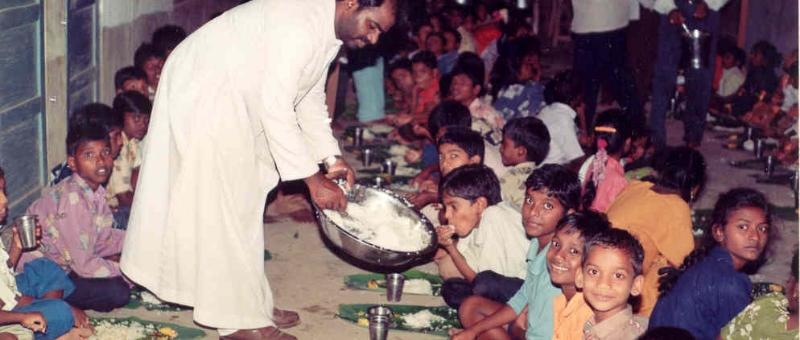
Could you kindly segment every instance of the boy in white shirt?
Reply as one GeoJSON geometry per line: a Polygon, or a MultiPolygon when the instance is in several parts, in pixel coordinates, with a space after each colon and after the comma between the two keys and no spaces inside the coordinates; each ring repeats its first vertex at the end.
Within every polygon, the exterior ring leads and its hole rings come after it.
{"type": "Polygon", "coordinates": [[[499,181],[491,169],[482,165],[467,165],[454,170],[443,179],[440,185],[441,200],[445,207],[445,218],[448,224],[436,228],[440,246],[446,251],[453,265],[457,268],[460,277],[446,277],[442,290],[442,295],[448,305],[456,309],[466,297],[473,295],[480,295],[503,303],[515,293],[523,283],[526,272],[525,258],[529,243],[522,226],[520,213],[501,201],[499,181]]]}

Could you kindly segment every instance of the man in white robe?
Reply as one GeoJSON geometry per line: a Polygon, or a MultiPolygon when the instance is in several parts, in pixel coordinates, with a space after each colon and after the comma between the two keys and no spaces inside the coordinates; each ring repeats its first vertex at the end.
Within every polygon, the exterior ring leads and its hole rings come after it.
{"type": "Polygon", "coordinates": [[[304,179],[316,204],[322,208],[343,209],[346,203],[343,194],[331,180],[320,173],[318,163],[324,162],[329,165],[328,173],[344,173],[352,183],[352,169],[341,159],[338,144],[332,133],[325,103],[324,86],[328,67],[342,43],[353,49],[376,43],[379,35],[394,24],[396,0],[255,0],[228,11],[197,30],[174,50],[164,67],[154,105],[121,263],[122,270],[131,279],[167,301],[194,307],[194,321],[218,329],[223,339],[295,339],[277,328],[298,323],[297,314],[275,309],[263,262],[264,239],[262,217],[267,194],[281,180],[304,179]]]}

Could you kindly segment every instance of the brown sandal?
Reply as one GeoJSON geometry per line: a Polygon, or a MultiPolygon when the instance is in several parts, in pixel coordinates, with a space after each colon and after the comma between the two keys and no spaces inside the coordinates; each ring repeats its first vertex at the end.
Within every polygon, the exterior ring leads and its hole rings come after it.
{"type": "Polygon", "coordinates": [[[299,315],[295,312],[286,310],[282,310],[277,308],[273,308],[273,321],[277,328],[284,329],[293,327],[299,325],[301,322],[299,315]]]}
{"type": "Polygon", "coordinates": [[[225,336],[221,336],[219,340],[297,340],[297,338],[291,335],[281,332],[277,327],[267,327],[263,328],[244,330],[239,330],[232,334],[225,336]]]}

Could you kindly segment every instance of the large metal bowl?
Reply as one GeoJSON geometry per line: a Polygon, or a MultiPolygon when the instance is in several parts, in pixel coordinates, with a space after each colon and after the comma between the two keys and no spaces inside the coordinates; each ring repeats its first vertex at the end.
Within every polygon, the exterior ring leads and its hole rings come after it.
{"type": "MultiPolygon", "coordinates": [[[[322,230],[331,243],[350,255],[365,262],[376,265],[390,267],[402,266],[429,255],[437,248],[436,236],[433,226],[427,218],[413,209],[411,204],[405,199],[389,190],[376,187],[368,187],[357,185],[350,191],[358,193],[348,195],[348,201],[353,202],[365,200],[381,200],[387,203],[398,215],[412,218],[421,222],[421,226],[430,237],[429,245],[418,251],[408,252],[398,251],[384,248],[360,239],[328,218],[321,209],[315,206],[315,214],[322,230]]],[[[390,212],[375,211],[376,215],[383,213],[389,214],[390,212]]]]}

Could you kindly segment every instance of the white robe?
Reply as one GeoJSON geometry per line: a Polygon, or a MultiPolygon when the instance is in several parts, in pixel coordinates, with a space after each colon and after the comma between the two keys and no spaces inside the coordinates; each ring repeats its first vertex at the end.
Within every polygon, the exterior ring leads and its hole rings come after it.
{"type": "Polygon", "coordinates": [[[324,86],[328,67],[341,45],[334,32],[335,0],[255,0],[227,12],[197,30],[173,51],[163,70],[151,117],[149,132],[121,262],[122,269],[127,276],[165,300],[194,307],[194,320],[207,326],[231,329],[251,329],[272,325],[272,297],[263,262],[264,241],[262,215],[267,194],[279,181],[305,178],[317,172],[319,160],[340,153],[338,144],[332,133],[324,99],[324,86]]]}

